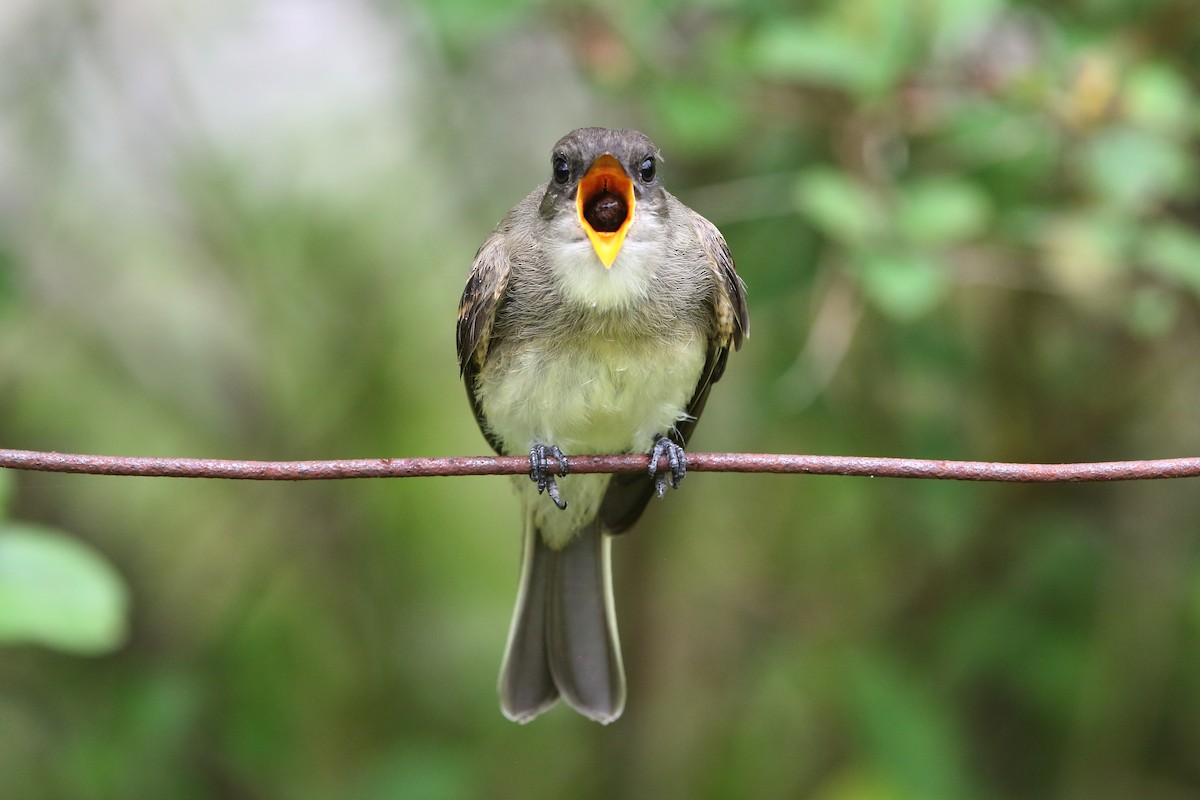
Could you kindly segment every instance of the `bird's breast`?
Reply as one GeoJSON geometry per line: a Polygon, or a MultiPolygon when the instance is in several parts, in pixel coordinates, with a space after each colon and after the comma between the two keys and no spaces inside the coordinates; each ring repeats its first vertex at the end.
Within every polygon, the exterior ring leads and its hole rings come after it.
{"type": "Polygon", "coordinates": [[[489,424],[511,451],[518,452],[536,441],[560,446],[565,452],[590,453],[648,450],[655,433],[664,432],[683,419],[704,363],[707,345],[699,331],[685,329],[654,337],[612,335],[600,336],[579,331],[565,337],[543,336],[520,341],[486,364],[480,375],[480,398],[489,424]]]}

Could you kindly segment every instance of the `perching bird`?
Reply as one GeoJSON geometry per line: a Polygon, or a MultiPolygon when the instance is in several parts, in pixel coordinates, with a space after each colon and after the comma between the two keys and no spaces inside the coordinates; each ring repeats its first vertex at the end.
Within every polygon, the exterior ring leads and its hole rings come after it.
{"type": "Polygon", "coordinates": [[[530,454],[532,482],[520,481],[524,513],[524,542],[519,592],[499,682],[500,707],[508,718],[527,723],[561,697],[575,710],[604,724],[619,718],[625,703],[625,684],[611,588],[610,536],[624,531],[638,519],[652,494],[677,485],[687,468],[684,447],[732,348],[738,348],[749,330],[744,288],[718,229],[667,192],[658,181],[659,151],[650,139],[637,131],[584,128],[567,133],[552,149],[551,177],[509,212],[479,248],[458,310],[457,351],[472,410],[488,442],[499,454],[530,454]],[[568,475],[567,454],[646,452],[651,452],[650,475],[568,475]],[[666,455],[672,474],[656,474],[657,461],[666,455]],[[551,472],[551,456],[557,461],[561,485],[551,472]]]}

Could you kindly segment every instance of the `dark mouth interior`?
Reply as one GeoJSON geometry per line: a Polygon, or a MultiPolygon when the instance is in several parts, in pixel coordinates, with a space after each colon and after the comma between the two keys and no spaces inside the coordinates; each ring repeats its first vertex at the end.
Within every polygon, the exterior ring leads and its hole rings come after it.
{"type": "Polygon", "coordinates": [[[595,232],[611,233],[616,232],[625,221],[628,215],[628,207],[626,201],[621,197],[609,191],[600,191],[588,198],[583,205],[583,214],[585,219],[595,232]]]}

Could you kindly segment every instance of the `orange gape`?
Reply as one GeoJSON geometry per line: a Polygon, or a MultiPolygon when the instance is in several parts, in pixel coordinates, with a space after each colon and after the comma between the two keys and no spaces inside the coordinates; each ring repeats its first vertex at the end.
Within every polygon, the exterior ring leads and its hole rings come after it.
{"type": "Polygon", "coordinates": [[[606,268],[610,268],[620,250],[627,231],[632,222],[635,203],[632,181],[628,177],[618,161],[613,156],[605,154],[596,159],[580,181],[576,198],[577,215],[597,255],[606,268]]]}

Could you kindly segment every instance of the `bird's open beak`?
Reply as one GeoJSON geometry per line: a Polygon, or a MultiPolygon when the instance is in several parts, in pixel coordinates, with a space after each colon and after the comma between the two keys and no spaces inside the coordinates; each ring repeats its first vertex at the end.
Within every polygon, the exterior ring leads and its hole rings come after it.
{"type": "Polygon", "coordinates": [[[628,229],[632,223],[635,205],[635,199],[632,182],[619,162],[612,155],[604,154],[597,158],[580,181],[576,198],[576,207],[579,220],[591,243],[594,250],[606,269],[611,267],[621,248],[628,229]]]}

